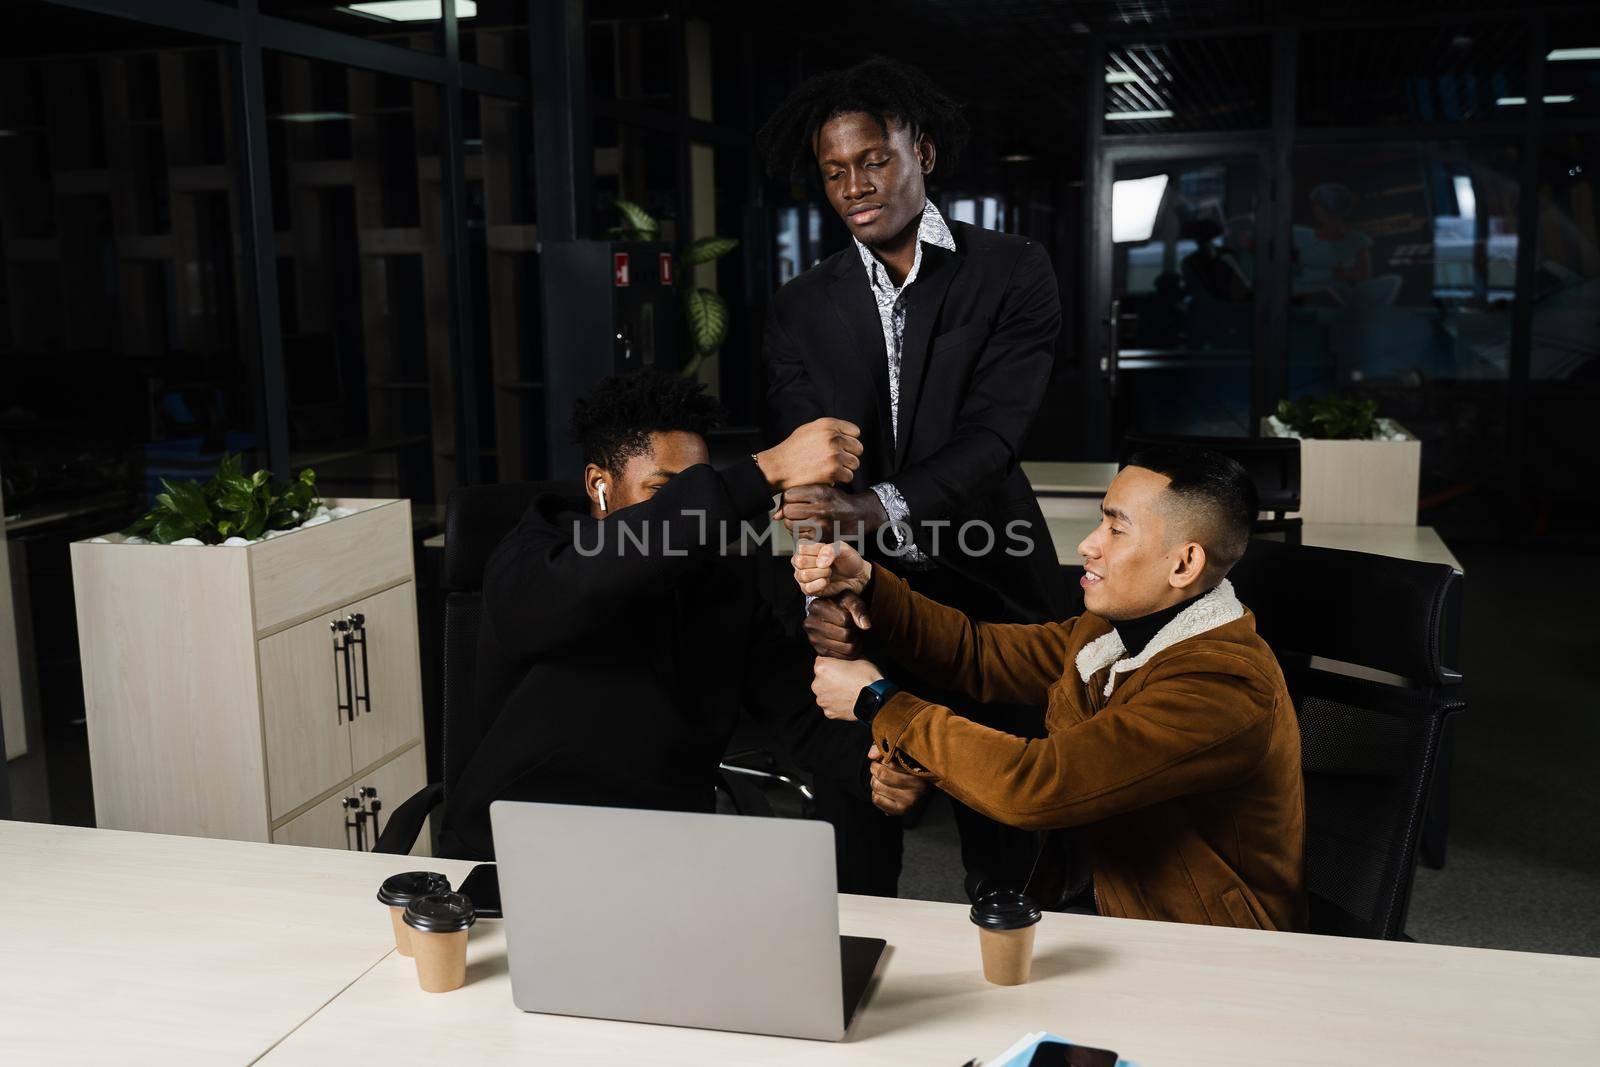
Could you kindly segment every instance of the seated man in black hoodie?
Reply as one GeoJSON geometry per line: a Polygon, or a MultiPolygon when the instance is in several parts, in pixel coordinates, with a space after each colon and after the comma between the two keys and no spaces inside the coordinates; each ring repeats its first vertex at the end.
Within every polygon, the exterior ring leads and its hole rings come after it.
{"type": "Polygon", "coordinates": [[[746,522],[765,531],[772,494],[794,486],[848,482],[862,452],[857,426],[827,417],[801,426],[782,443],[720,471],[711,468],[704,433],[718,421],[721,407],[691,379],[649,372],[604,381],[574,407],[573,434],[585,451],[584,497],[542,496],[492,554],[486,566],[476,679],[477,745],[446,802],[441,848],[446,856],[491,858],[488,806],[498,799],[695,811],[713,811],[718,765],[742,708],[768,724],[776,740],[797,763],[865,799],[887,785],[910,797],[921,789],[921,780],[869,762],[871,733],[857,724],[829,721],[816,712],[810,689],[814,655],[803,638],[787,636],[756,588],[755,559],[722,548],[746,522]]]}

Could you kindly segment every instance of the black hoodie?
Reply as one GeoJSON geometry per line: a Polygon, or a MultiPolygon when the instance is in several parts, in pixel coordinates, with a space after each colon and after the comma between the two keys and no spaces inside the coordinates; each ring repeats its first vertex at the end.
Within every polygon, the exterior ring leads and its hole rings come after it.
{"type": "Polygon", "coordinates": [[[587,515],[586,500],[541,496],[486,563],[475,689],[477,745],[457,779],[449,783],[441,848],[448,856],[492,857],[487,806],[497,799],[697,811],[713,809],[717,767],[743,708],[768,725],[778,744],[804,769],[833,779],[865,799],[869,732],[858,724],[827,720],[815,706],[810,689],[814,657],[804,636],[788,636],[757,589],[756,567],[771,564],[766,544],[747,557],[720,551],[723,530],[735,538],[742,519],[764,531],[772,494],[753,459],[722,470],[699,464],[676,475],[651,498],[600,521],[587,515]]]}

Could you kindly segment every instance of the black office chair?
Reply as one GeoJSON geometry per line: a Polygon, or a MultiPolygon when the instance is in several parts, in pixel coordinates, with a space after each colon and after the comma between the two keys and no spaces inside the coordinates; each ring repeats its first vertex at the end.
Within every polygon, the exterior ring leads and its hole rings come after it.
{"type": "Polygon", "coordinates": [[[1461,573],[1446,565],[1257,540],[1231,575],[1240,598],[1256,615],[1258,628],[1282,664],[1300,724],[1307,811],[1306,870],[1312,932],[1402,940],[1420,840],[1443,735],[1450,717],[1464,709],[1450,628],[1462,591],[1461,573]]]}
{"type": "MultiPolygon", "coordinates": [[[[1312,932],[1401,940],[1432,785],[1451,718],[1463,709],[1454,630],[1462,588],[1461,573],[1447,566],[1256,539],[1230,576],[1240,599],[1256,616],[1257,626],[1282,665],[1300,726],[1307,812],[1306,869],[1312,932]]],[[[1063,571],[1075,581],[1083,568],[1065,564],[1063,571]]]]}
{"type": "MultiPolygon", "coordinates": [[[[540,494],[553,491],[577,495],[580,489],[573,483],[539,482],[457,488],[446,504],[443,584],[446,590],[443,642],[443,698],[440,739],[441,781],[428,784],[392,812],[374,847],[374,852],[408,854],[425,827],[428,815],[445,801],[482,737],[474,709],[476,650],[482,618],[482,585],[484,568],[491,553],[540,494]]],[[[772,808],[760,791],[738,772],[723,772],[719,784],[741,814],[772,815],[772,808]]]]}
{"type": "Polygon", "coordinates": [[[1272,513],[1270,518],[1257,517],[1252,536],[1270,538],[1298,545],[1301,541],[1302,519],[1288,515],[1300,509],[1301,466],[1300,461],[1300,441],[1295,438],[1246,438],[1154,435],[1135,431],[1124,436],[1121,459],[1124,463],[1133,453],[1145,448],[1176,445],[1202,447],[1233,458],[1244,467],[1257,487],[1260,511],[1272,513]]]}

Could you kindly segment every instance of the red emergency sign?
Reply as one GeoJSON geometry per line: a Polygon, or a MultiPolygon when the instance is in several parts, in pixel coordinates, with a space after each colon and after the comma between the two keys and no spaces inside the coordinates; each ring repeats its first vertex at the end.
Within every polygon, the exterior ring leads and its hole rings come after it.
{"type": "Polygon", "coordinates": [[[616,252],[613,257],[614,261],[613,269],[614,279],[614,284],[619,287],[626,287],[630,285],[629,252],[616,252]]]}
{"type": "Polygon", "coordinates": [[[661,284],[669,286],[673,285],[672,270],[673,264],[671,252],[661,252],[659,256],[659,269],[661,284]]]}

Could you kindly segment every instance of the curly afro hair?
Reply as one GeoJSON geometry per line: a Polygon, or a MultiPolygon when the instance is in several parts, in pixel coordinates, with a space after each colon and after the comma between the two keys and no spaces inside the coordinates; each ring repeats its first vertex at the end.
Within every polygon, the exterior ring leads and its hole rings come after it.
{"type": "Polygon", "coordinates": [[[570,438],[583,449],[585,461],[615,473],[621,471],[631,457],[649,452],[651,433],[681,431],[703,436],[722,421],[725,412],[718,401],[704,392],[703,384],[692,378],[649,370],[604,379],[574,404],[570,438]]]}
{"type": "Polygon", "coordinates": [[[948,173],[968,140],[969,128],[960,106],[917,68],[883,57],[874,57],[846,70],[823,72],[805,81],[788,96],[758,132],[757,144],[769,175],[793,177],[808,171],[815,135],[832,116],[862,111],[876,118],[887,136],[890,124],[907,124],[914,137],[925,133],[938,149],[939,165],[948,173]]]}

